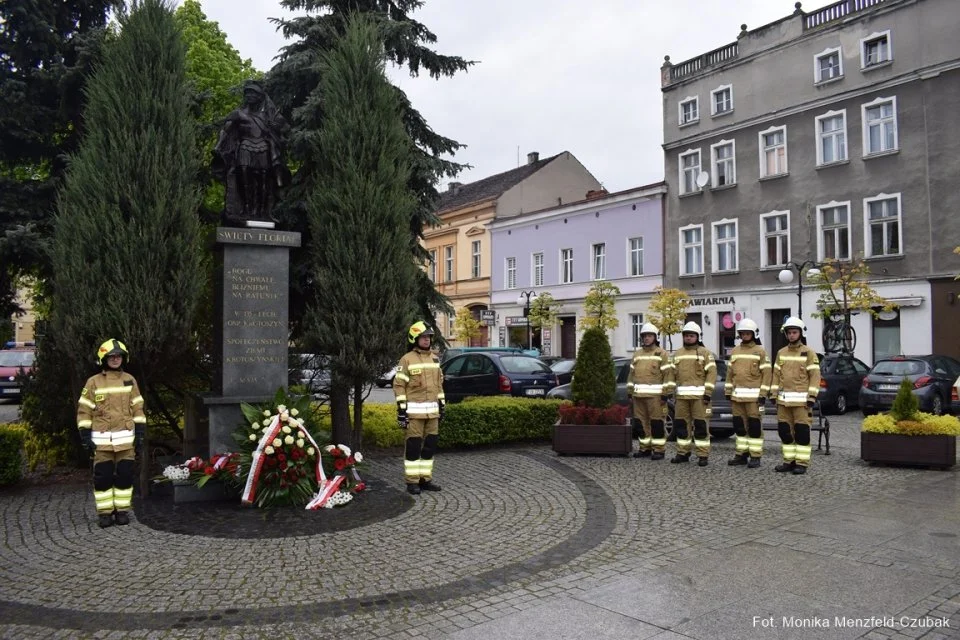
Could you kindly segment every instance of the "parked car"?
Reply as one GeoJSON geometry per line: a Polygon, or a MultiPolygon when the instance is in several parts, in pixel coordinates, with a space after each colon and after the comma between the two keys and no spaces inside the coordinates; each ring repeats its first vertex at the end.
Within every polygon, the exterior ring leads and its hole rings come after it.
{"type": "Polygon", "coordinates": [[[574,369],[576,361],[572,359],[562,359],[551,363],[547,363],[555,374],[557,374],[559,384],[564,385],[570,383],[572,380],[574,369]]]}
{"type": "Polygon", "coordinates": [[[452,347],[445,350],[441,355],[441,364],[457,356],[467,353],[505,353],[524,354],[524,350],[512,347],[452,347]]]}
{"type": "Polygon", "coordinates": [[[8,342],[0,352],[0,398],[15,398],[19,399],[22,395],[22,376],[28,376],[32,374],[35,357],[35,347],[33,343],[15,342],[8,342]]]}
{"type": "Polygon", "coordinates": [[[444,394],[448,402],[456,402],[470,396],[510,395],[524,397],[545,397],[550,390],[557,386],[557,377],[546,365],[536,358],[518,353],[485,351],[481,352],[470,352],[457,356],[441,364],[444,375],[444,394]]]}
{"type": "Polygon", "coordinates": [[[821,379],[818,400],[823,411],[844,414],[851,407],[859,404],[859,392],[864,379],[870,368],[866,364],[850,355],[846,354],[828,354],[820,357],[820,367],[821,379]]]}
{"type": "Polygon", "coordinates": [[[552,368],[553,364],[563,360],[568,360],[571,358],[566,358],[562,356],[552,355],[541,355],[537,356],[540,360],[552,368]]]}
{"type": "Polygon", "coordinates": [[[945,413],[960,411],[960,403],[953,398],[954,383],[960,375],[960,362],[948,356],[930,355],[920,356],[896,356],[878,361],[863,380],[859,393],[859,404],[864,415],[871,415],[891,408],[902,380],[906,377],[913,385],[913,394],[917,397],[921,410],[938,415],[945,413]]]}
{"type": "Polygon", "coordinates": [[[289,358],[289,374],[290,384],[304,386],[314,395],[330,387],[330,376],[328,360],[324,355],[305,353],[290,353],[289,358]]]}
{"type": "Polygon", "coordinates": [[[375,383],[378,388],[385,388],[392,385],[396,372],[396,367],[389,369],[378,377],[375,383]]]}

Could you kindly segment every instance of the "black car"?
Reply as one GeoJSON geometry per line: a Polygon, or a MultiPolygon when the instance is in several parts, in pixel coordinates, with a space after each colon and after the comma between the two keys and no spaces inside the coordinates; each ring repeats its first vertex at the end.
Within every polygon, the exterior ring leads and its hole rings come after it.
{"type": "Polygon", "coordinates": [[[828,354],[820,358],[820,369],[821,379],[818,399],[823,411],[844,414],[851,407],[859,404],[859,393],[864,378],[870,369],[866,364],[850,355],[844,354],[828,354]]]}
{"type": "Polygon", "coordinates": [[[512,395],[512,396],[540,398],[546,397],[548,391],[557,386],[557,378],[547,365],[536,358],[522,354],[493,352],[466,352],[441,364],[444,377],[443,389],[447,402],[456,402],[470,396],[512,395]]]}
{"type": "Polygon", "coordinates": [[[552,371],[557,374],[559,385],[569,384],[572,380],[576,360],[570,359],[561,359],[552,363],[548,363],[552,371]]]}
{"type": "Polygon", "coordinates": [[[859,404],[864,415],[871,415],[891,408],[902,380],[906,378],[911,382],[913,394],[917,397],[921,410],[938,415],[957,411],[960,406],[952,400],[954,384],[960,374],[960,362],[948,356],[930,355],[920,356],[897,356],[878,361],[863,380],[859,393],[859,404]]]}

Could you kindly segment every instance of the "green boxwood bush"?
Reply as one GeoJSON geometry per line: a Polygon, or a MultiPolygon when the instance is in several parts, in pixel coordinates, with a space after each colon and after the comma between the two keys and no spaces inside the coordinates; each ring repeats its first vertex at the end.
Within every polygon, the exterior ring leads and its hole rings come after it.
{"type": "Polygon", "coordinates": [[[24,463],[23,448],[27,433],[25,426],[18,424],[0,424],[0,486],[15,484],[22,479],[24,463]]]}
{"type": "MultiPolygon", "coordinates": [[[[550,440],[552,426],[557,420],[558,410],[563,401],[504,397],[499,396],[471,398],[459,403],[447,405],[445,419],[440,428],[439,446],[443,448],[544,440],[550,440]]],[[[364,447],[398,447],[403,445],[406,433],[396,425],[396,403],[365,403],[363,409],[364,447]]],[[[329,431],[331,427],[329,413],[319,418],[319,427],[329,431]]]]}
{"type": "Polygon", "coordinates": [[[612,352],[605,331],[597,327],[592,327],[585,331],[581,340],[577,355],[571,390],[574,404],[595,408],[604,409],[614,404],[616,389],[616,377],[612,361],[612,352]]]}

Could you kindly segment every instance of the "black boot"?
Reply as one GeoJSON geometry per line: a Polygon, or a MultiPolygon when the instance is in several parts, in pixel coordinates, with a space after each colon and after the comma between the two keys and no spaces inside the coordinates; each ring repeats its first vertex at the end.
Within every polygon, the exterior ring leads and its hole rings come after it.
{"type": "Polygon", "coordinates": [[[698,458],[698,466],[703,467],[707,466],[708,464],[708,457],[701,456],[699,457],[698,458]]]}
{"type": "Polygon", "coordinates": [[[760,467],[761,459],[758,457],[750,457],[746,467],[751,468],[756,468],[760,467]]]}
{"type": "Polygon", "coordinates": [[[433,482],[428,480],[421,479],[419,482],[419,488],[423,491],[441,491],[441,487],[433,482]]]}
{"type": "Polygon", "coordinates": [[[651,456],[651,460],[663,460],[665,457],[665,453],[663,452],[652,452],[651,456]]]}
{"type": "Polygon", "coordinates": [[[417,495],[421,494],[421,489],[419,484],[411,483],[407,483],[407,492],[413,495],[417,495]]]}
{"type": "Polygon", "coordinates": [[[114,523],[112,514],[100,513],[102,514],[98,514],[98,526],[101,528],[111,527],[114,523]]]}
{"type": "Polygon", "coordinates": [[[741,466],[747,464],[747,460],[745,454],[737,454],[731,459],[726,463],[730,466],[741,466]]]}
{"type": "Polygon", "coordinates": [[[118,511],[114,513],[115,519],[115,523],[118,525],[128,525],[130,521],[128,514],[124,511],[118,511]]]}
{"type": "Polygon", "coordinates": [[[796,463],[793,461],[788,462],[784,462],[776,466],[774,470],[779,473],[784,473],[791,472],[796,467],[796,463]]]}
{"type": "Polygon", "coordinates": [[[799,465],[798,465],[793,468],[792,473],[796,475],[801,475],[807,473],[807,467],[799,465]]]}
{"type": "Polygon", "coordinates": [[[651,457],[652,453],[650,450],[639,450],[633,453],[633,457],[636,458],[651,457]]]}
{"type": "Polygon", "coordinates": [[[691,453],[682,454],[678,453],[669,461],[672,463],[684,463],[689,461],[691,453]]]}

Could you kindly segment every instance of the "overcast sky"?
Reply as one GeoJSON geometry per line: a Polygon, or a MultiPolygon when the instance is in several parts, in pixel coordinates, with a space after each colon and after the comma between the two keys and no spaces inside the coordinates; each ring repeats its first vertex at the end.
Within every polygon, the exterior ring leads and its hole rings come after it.
{"type": "MultiPolygon", "coordinates": [[[[478,61],[470,71],[436,81],[425,75],[415,79],[395,68],[389,75],[407,94],[435,131],[467,145],[454,159],[473,166],[456,179],[468,183],[518,166],[532,150],[544,157],[566,150],[573,154],[612,192],[663,180],[660,68],[667,54],[675,64],[735,41],[743,22],[750,30],[791,14],[794,9],[794,0],[426,0],[423,8],[412,15],[438,36],[437,52],[478,61]]],[[[268,71],[284,40],[267,18],[289,16],[275,0],[200,0],[208,19],[218,22],[232,44],[260,70],[268,71]]],[[[809,11],[831,4],[832,0],[806,0],[802,9],[809,11]]]]}

